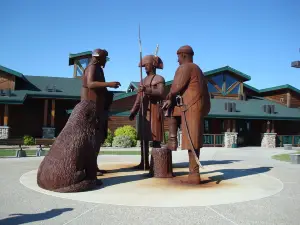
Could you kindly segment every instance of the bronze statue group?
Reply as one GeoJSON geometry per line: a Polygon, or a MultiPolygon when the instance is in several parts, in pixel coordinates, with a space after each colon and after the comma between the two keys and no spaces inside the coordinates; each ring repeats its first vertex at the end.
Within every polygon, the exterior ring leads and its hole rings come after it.
{"type": "MultiPolygon", "coordinates": [[[[180,126],[182,131],[182,137],[181,150],[188,150],[189,162],[189,173],[187,183],[196,185],[201,183],[199,156],[202,146],[203,124],[204,117],[209,113],[211,105],[206,80],[199,66],[193,63],[194,50],[187,45],[179,48],[177,52],[179,66],[176,71],[169,93],[165,97],[165,81],[163,77],[156,74],[156,69],[163,69],[163,61],[156,54],[143,57],[140,61],[139,67],[144,67],[147,75],[140,83],[135,101],[128,119],[133,120],[139,112],[138,138],[142,140],[141,147],[141,163],[132,169],[150,169],[149,158],[149,141],[153,142],[153,148],[170,151],[176,151],[178,147],[177,132],[180,126]],[[164,121],[168,117],[169,137],[166,147],[161,145],[164,135],[164,121]],[[181,126],[178,122],[177,117],[181,117],[181,126]]],[[[120,82],[106,82],[103,70],[108,59],[108,51],[100,49],[95,49],[92,54],[92,58],[85,70],[82,78],[81,101],[75,107],[69,119],[40,165],[37,176],[37,183],[41,188],[57,192],[77,192],[90,190],[103,183],[96,177],[105,172],[98,168],[97,159],[101,145],[107,136],[107,112],[112,102],[112,95],[107,91],[107,87],[116,88],[120,86],[120,82]]]]}

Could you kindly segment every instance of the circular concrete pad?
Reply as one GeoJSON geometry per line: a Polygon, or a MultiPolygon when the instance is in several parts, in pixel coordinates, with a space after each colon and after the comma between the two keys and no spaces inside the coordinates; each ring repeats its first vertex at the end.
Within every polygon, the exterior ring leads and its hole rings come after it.
{"type": "Polygon", "coordinates": [[[100,177],[104,184],[97,189],[91,191],[76,193],[60,193],[48,191],[38,187],[36,180],[37,170],[26,173],[20,178],[20,182],[25,186],[35,191],[57,197],[87,202],[109,204],[132,206],[169,207],[204,206],[235,203],[259,199],[273,195],[279,192],[283,189],[283,185],[281,181],[265,174],[269,169],[264,167],[254,168],[244,168],[235,166],[234,168],[227,168],[222,165],[207,166],[201,170],[202,185],[188,185],[181,182],[187,178],[188,171],[187,164],[179,166],[173,169],[175,176],[174,178],[150,178],[145,171],[134,171],[129,168],[136,164],[105,163],[101,163],[101,168],[110,172],[100,177]]]}

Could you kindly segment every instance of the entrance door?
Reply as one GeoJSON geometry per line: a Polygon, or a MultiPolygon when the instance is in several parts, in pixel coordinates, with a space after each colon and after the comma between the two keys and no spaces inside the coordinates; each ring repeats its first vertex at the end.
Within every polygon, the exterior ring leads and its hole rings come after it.
{"type": "Polygon", "coordinates": [[[241,146],[260,146],[260,132],[255,128],[260,128],[258,127],[257,126],[256,121],[250,120],[237,120],[236,124],[237,128],[238,136],[238,145],[241,146]]]}

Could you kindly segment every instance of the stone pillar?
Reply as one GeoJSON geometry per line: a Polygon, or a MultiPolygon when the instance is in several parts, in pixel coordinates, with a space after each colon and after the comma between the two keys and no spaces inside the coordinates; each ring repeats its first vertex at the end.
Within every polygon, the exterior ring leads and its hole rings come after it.
{"type": "Polygon", "coordinates": [[[7,126],[0,126],[0,139],[8,139],[9,137],[9,129],[11,129],[7,126]]]}
{"type": "Polygon", "coordinates": [[[238,133],[236,132],[225,132],[224,141],[224,147],[227,148],[232,148],[232,144],[237,144],[237,137],[238,133]]]}
{"type": "Polygon", "coordinates": [[[53,127],[44,127],[42,128],[43,130],[43,138],[52,139],[55,137],[55,128],[53,127]]]}
{"type": "Polygon", "coordinates": [[[264,135],[262,139],[261,146],[263,148],[276,148],[276,135],[278,134],[274,133],[264,133],[264,135]]]}

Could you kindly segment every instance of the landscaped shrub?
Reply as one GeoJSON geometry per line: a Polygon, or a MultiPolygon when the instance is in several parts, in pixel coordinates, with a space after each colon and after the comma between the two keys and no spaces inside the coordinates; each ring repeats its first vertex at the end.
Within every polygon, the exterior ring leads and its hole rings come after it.
{"type": "Polygon", "coordinates": [[[26,135],[23,137],[24,143],[24,145],[34,145],[35,143],[34,138],[28,135],[26,135]]]}
{"type": "Polygon", "coordinates": [[[115,147],[120,147],[127,148],[132,147],[132,141],[131,137],[124,135],[118,135],[120,136],[115,136],[113,139],[112,146],[115,147]]]}
{"type": "Polygon", "coordinates": [[[135,128],[129,125],[125,125],[125,126],[117,128],[114,133],[115,138],[116,137],[121,136],[126,136],[130,137],[132,143],[133,144],[129,147],[136,146],[137,140],[137,133],[135,128]]]}
{"type": "Polygon", "coordinates": [[[110,129],[108,129],[107,137],[104,142],[102,146],[105,147],[111,147],[112,145],[113,139],[113,135],[110,129]]]}

